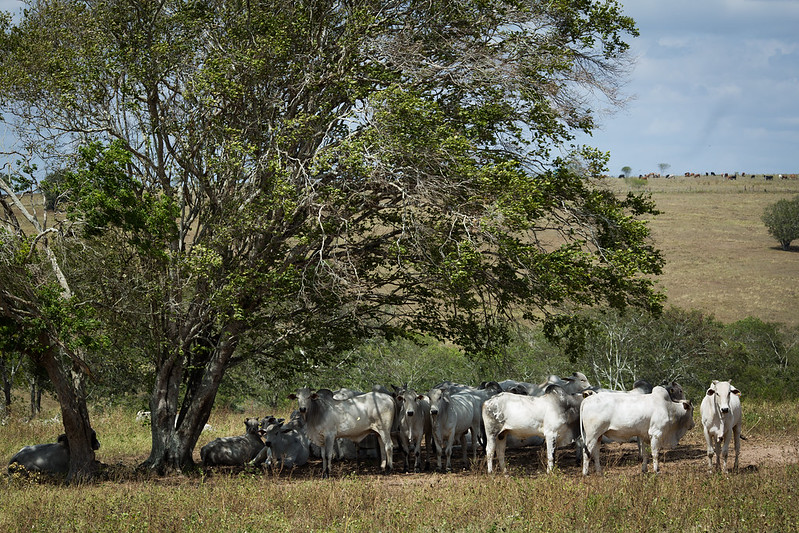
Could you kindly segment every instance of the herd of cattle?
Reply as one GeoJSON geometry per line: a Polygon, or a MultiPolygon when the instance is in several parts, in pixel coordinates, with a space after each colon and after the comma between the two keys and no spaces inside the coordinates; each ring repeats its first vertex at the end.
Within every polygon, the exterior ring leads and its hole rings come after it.
{"type": "MultiPolygon", "coordinates": [[[[201,448],[203,466],[259,466],[287,469],[304,466],[312,456],[322,457],[322,477],[329,477],[331,462],[336,458],[380,457],[381,470],[392,471],[394,446],[401,448],[405,471],[422,471],[421,449],[424,440],[425,466],[427,470],[434,455],[438,471],[450,471],[454,444],[460,444],[464,465],[468,465],[468,447],[476,460],[479,447],[485,450],[489,474],[494,471],[494,455],[502,471],[506,472],[505,455],[506,447],[546,446],[548,473],[555,467],[555,448],[572,445],[582,457],[583,474],[588,476],[591,460],[600,473],[600,443],[638,441],[643,473],[647,471],[647,444],[651,448],[653,471],[658,472],[659,450],[675,445],[694,426],[693,407],[676,382],[654,387],[643,381],[636,382],[631,391],[618,391],[592,386],[584,374],[577,372],[566,378],[552,376],[541,385],[515,381],[488,382],[476,387],[446,381],[423,394],[406,387],[393,387],[393,393],[380,386],[369,392],[303,388],[288,396],[298,404],[288,421],[274,417],[247,418],[245,435],[217,438],[201,448]]],[[[712,381],[699,408],[707,446],[708,467],[727,471],[728,448],[733,440],[735,454],[734,469],[738,468],[742,416],[738,390],[728,381],[712,381]]],[[[26,446],[10,459],[9,472],[22,470],[58,474],[69,471],[69,444],[64,434],[55,443],[26,446]]],[[[95,436],[95,450],[101,447],[95,436]]]]}

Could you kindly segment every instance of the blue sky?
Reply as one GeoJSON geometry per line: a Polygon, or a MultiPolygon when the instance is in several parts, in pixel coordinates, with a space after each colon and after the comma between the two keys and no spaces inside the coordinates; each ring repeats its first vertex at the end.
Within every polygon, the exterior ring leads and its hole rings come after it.
{"type": "Polygon", "coordinates": [[[623,91],[633,99],[622,109],[599,117],[599,127],[590,138],[580,137],[579,141],[611,153],[610,174],[619,174],[622,167],[630,166],[634,175],[659,171],[659,163],[670,164],[669,173],[700,172],[799,173],[799,0],[629,0],[623,3],[625,13],[636,20],[641,36],[631,41],[631,53],[636,60],[623,91]]]}
{"type": "MultiPolygon", "coordinates": [[[[632,98],[625,107],[611,114],[603,112],[598,118],[598,128],[591,137],[581,136],[577,141],[611,153],[610,174],[619,174],[623,166],[630,166],[634,175],[658,171],[660,162],[669,165],[668,173],[700,172],[799,173],[799,0],[621,0],[625,13],[636,20],[641,36],[632,40],[632,56],[636,61],[624,87],[624,94],[632,98]]],[[[23,4],[17,0],[0,0],[0,10],[19,11],[23,4]]]]}

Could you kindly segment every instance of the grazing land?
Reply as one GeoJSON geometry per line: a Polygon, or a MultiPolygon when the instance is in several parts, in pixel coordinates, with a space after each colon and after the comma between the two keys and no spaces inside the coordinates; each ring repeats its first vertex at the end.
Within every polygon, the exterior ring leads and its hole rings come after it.
{"type": "MultiPolygon", "coordinates": [[[[376,460],[335,462],[330,479],[320,480],[321,460],[313,459],[307,466],[286,472],[266,473],[259,469],[223,468],[153,478],[134,469],[147,456],[149,447],[148,427],[134,423],[135,412],[121,409],[97,410],[91,414],[102,445],[97,457],[103,464],[104,480],[91,485],[65,487],[16,478],[8,480],[0,512],[0,531],[423,531],[656,531],[757,531],[796,530],[799,525],[799,424],[796,405],[744,401],[744,435],[739,472],[726,475],[707,472],[701,428],[695,426],[675,449],[666,452],[661,474],[642,473],[634,444],[609,444],[602,448],[603,475],[584,477],[571,449],[558,450],[556,472],[547,476],[545,451],[537,447],[508,451],[508,475],[487,475],[484,457],[464,471],[459,452],[453,455],[453,473],[379,474],[376,460]]],[[[30,423],[12,416],[1,430],[0,448],[5,459],[25,443],[53,440],[61,427],[46,420],[57,410],[51,403],[43,419],[30,423]]],[[[253,404],[246,413],[216,411],[209,422],[213,429],[203,434],[199,445],[221,435],[241,434],[245,417],[266,414],[253,404]]],[[[398,453],[394,464],[402,464],[398,453]]]]}
{"type": "Polygon", "coordinates": [[[711,313],[722,322],[731,322],[752,316],[768,322],[780,322],[794,326],[799,325],[799,241],[794,242],[790,251],[781,251],[778,242],[770,236],[760,217],[767,205],[799,195],[799,180],[782,180],[764,181],[761,175],[755,178],[743,177],[733,180],[713,176],[694,178],[681,177],[643,180],[633,179],[609,179],[610,187],[619,192],[649,190],[661,213],[650,222],[655,242],[667,261],[659,283],[668,298],[667,304],[686,309],[699,309],[711,313]]]}
{"type": "MultiPolygon", "coordinates": [[[[305,468],[269,474],[257,469],[214,469],[155,477],[136,470],[150,450],[149,427],[135,423],[135,410],[94,404],[91,416],[102,446],[97,455],[103,466],[103,479],[95,484],[69,487],[27,479],[8,478],[0,511],[0,531],[564,531],[652,531],[766,531],[799,530],[799,405],[761,402],[743,397],[744,435],[739,472],[726,475],[708,473],[696,398],[695,426],[675,449],[667,451],[660,475],[642,474],[634,445],[613,444],[602,447],[603,474],[584,477],[571,449],[558,450],[556,473],[545,475],[544,452],[536,448],[508,451],[509,475],[486,475],[484,457],[465,471],[458,452],[453,454],[454,472],[379,475],[376,462],[335,462],[330,480],[320,481],[321,461],[315,458],[305,468]]],[[[788,252],[781,251],[759,219],[766,205],[799,194],[799,181],[704,177],[642,180],[609,179],[607,183],[621,194],[633,190],[649,190],[662,213],[651,221],[654,239],[667,261],[659,283],[668,296],[668,304],[687,309],[703,309],[726,323],[750,316],[799,326],[799,242],[788,252]]],[[[25,400],[19,396],[0,432],[0,459],[7,461],[23,445],[53,441],[62,430],[55,401],[45,400],[45,412],[33,422],[24,418],[25,400]]],[[[250,403],[240,413],[216,409],[195,451],[196,462],[202,445],[219,436],[242,434],[244,418],[269,414],[261,405],[250,403]]],[[[394,465],[403,464],[398,453],[394,465]]]]}

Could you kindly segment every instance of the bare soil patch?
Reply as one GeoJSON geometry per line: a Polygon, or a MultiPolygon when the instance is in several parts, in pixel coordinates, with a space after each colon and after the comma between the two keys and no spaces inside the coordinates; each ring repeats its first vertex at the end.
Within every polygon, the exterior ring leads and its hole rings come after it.
{"type": "MultiPolygon", "coordinates": [[[[754,472],[771,468],[779,468],[793,464],[799,464],[799,436],[792,438],[747,438],[742,442],[738,473],[754,472]]],[[[485,455],[479,452],[477,462],[472,464],[470,451],[470,467],[465,470],[460,451],[456,446],[452,462],[452,473],[442,474],[433,469],[418,473],[403,473],[401,454],[396,453],[394,459],[394,472],[389,476],[392,480],[403,484],[434,483],[442,477],[456,478],[487,475],[485,455]]],[[[691,471],[707,472],[705,444],[701,435],[694,435],[676,447],[662,453],[660,465],[662,474],[691,471]]],[[[641,466],[637,446],[633,443],[615,443],[601,446],[601,463],[604,475],[641,475],[641,466]]],[[[509,474],[516,476],[546,475],[546,450],[542,446],[506,450],[506,460],[509,474]]],[[[380,476],[381,472],[377,460],[365,459],[357,463],[353,461],[335,461],[331,469],[331,478],[344,478],[350,476],[380,476]]],[[[320,459],[312,459],[306,466],[283,472],[263,472],[263,474],[285,482],[314,480],[321,476],[322,466],[320,459]]],[[[569,477],[582,477],[582,464],[570,447],[557,450],[556,460],[558,471],[569,477]]],[[[205,471],[206,480],[220,475],[261,474],[261,469],[216,468],[205,471]]],[[[734,451],[731,447],[728,465],[732,471],[734,451]]],[[[651,455],[648,460],[648,472],[651,473],[651,455]]],[[[591,475],[596,476],[592,466],[591,475]]]]}

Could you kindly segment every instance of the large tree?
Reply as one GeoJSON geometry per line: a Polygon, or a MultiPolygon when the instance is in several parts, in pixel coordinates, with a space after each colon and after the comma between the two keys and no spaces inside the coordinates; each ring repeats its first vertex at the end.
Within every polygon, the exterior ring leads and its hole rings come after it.
{"type": "MultiPolygon", "coordinates": [[[[86,350],[99,346],[93,336],[96,331],[90,304],[74,295],[68,277],[62,269],[64,235],[70,233],[68,229],[49,226],[47,215],[29,191],[24,202],[18,191],[32,183],[21,174],[12,172],[6,164],[7,173],[0,177],[0,352],[23,354],[46,373],[60,402],[63,422],[70,444],[70,466],[66,481],[80,481],[92,478],[98,470],[92,445],[90,421],[86,402],[85,383],[90,370],[85,360],[86,350]]],[[[32,410],[35,402],[32,390],[32,410]]]]}
{"type": "Polygon", "coordinates": [[[6,112],[43,160],[66,159],[71,219],[82,225],[87,262],[71,265],[113,334],[121,327],[151,359],[154,377],[151,396],[153,447],[146,466],[161,471],[191,465],[193,450],[225,372],[239,357],[258,356],[295,367],[321,363],[366,335],[425,331],[453,341],[471,352],[489,354],[507,340],[509,324],[518,320],[542,320],[551,335],[570,327],[573,308],[601,304],[658,307],[661,301],[648,275],[659,273],[662,261],[640,216],[655,211],[647,197],[617,198],[601,186],[598,176],[607,156],[591,149],[562,161],[575,131],[592,131],[595,93],[616,104],[618,76],[627,64],[625,39],[637,30],[615,1],[286,0],[140,0],[116,1],[32,0],[19,25],[5,30],[0,55],[0,94],[6,112]],[[109,265],[109,271],[85,268],[86,263],[109,265]]]}

